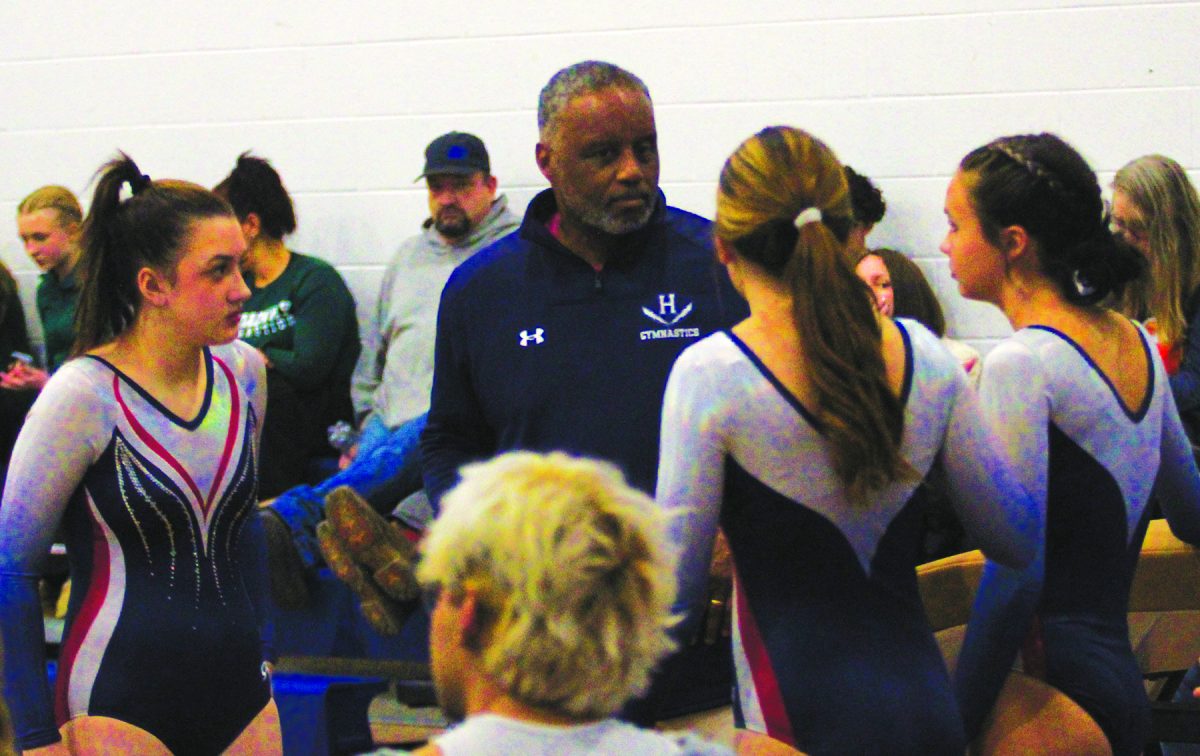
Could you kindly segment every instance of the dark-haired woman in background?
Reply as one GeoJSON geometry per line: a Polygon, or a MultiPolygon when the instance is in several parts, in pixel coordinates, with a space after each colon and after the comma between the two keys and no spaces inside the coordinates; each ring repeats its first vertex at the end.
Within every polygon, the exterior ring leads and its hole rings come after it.
{"type": "Polygon", "coordinates": [[[328,262],[289,250],[281,239],[295,230],[296,220],[292,202],[279,176],[267,160],[243,152],[232,172],[213,191],[233,205],[248,246],[241,265],[252,294],[242,316],[238,337],[259,349],[266,358],[270,400],[263,428],[260,470],[260,498],[271,498],[292,487],[322,479],[328,472],[313,469],[317,460],[338,455],[327,440],[327,428],[339,420],[354,421],[349,382],[361,348],[354,299],[339,273],[328,262]]]}
{"type": "Polygon", "coordinates": [[[869,178],[858,173],[848,165],[844,165],[844,171],[850,194],[853,220],[845,246],[851,262],[857,261],[868,251],[866,238],[885,215],[886,205],[881,191],[869,178]]]}
{"type": "Polygon", "coordinates": [[[932,288],[918,265],[901,252],[886,248],[868,251],[857,264],[856,273],[872,288],[879,311],[888,316],[910,318],[919,322],[940,337],[943,344],[959,361],[974,386],[978,384],[980,357],[979,352],[966,344],[947,337],[945,320],[942,308],[932,288]]]}
{"type": "Polygon", "coordinates": [[[126,155],[102,167],[84,232],[75,355],[52,376],[35,403],[16,443],[0,513],[0,628],[3,632],[5,688],[23,752],[177,754],[280,753],[279,716],[271,699],[266,636],[264,540],[255,509],[256,433],[265,402],[263,361],[256,350],[235,340],[242,307],[249,295],[238,267],[245,243],[229,205],[201,186],[179,181],[150,181],[126,155]],[[73,582],[53,701],[45,677],[43,628],[35,581],[60,521],[64,528],[73,582]]]}
{"type": "Polygon", "coordinates": [[[676,519],[681,547],[679,611],[698,621],[717,524],[726,534],[734,559],[734,640],[740,751],[962,754],[965,742],[948,675],[922,608],[914,574],[921,542],[922,481],[943,449],[954,506],[971,536],[996,558],[1018,566],[1029,560],[1036,537],[1031,506],[980,413],[960,367],[927,330],[910,321],[897,323],[877,313],[845,250],[852,217],[843,169],[829,147],[799,129],[774,126],[745,141],[727,161],[720,177],[715,228],[717,256],[750,306],[751,317],[686,349],[672,368],[664,400],[657,499],[676,519]]]}
{"type": "Polygon", "coordinates": [[[1148,733],[1149,705],[1129,641],[1126,615],[1131,581],[1148,521],[1147,503],[1156,488],[1173,531],[1182,539],[1200,544],[1200,479],[1160,361],[1153,358],[1151,339],[1130,320],[1097,304],[1137,278],[1145,266],[1139,254],[1110,234],[1096,177],[1082,156],[1058,137],[1046,134],[1000,138],[966,155],[949,187],[945,207],[950,229],[942,245],[963,296],[998,305],[1017,332],[988,353],[979,390],[983,404],[1043,513],[1046,539],[1032,566],[1020,572],[987,564],[956,671],[956,685],[970,737],[983,733],[983,751],[1041,752],[1052,741],[1074,753],[1140,754],[1148,733]],[[1024,675],[1009,672],[1023,642],[1024,675]]]}

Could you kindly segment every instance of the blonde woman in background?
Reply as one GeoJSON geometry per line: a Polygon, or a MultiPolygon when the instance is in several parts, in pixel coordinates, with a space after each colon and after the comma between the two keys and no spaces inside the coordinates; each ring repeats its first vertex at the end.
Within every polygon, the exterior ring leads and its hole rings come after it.
{"type": "Polygon", "coordinates": [[[1147,155],[1130,162],[1117,171],[1113,184],[1112,225],[1115,231],[1145,256],[1149,264],[1149,274],[1138,287],[1131,287],[1127,296],[1128,312],[1132,317],[1145,318],[1158,343],[1158,348],[1170,375],[1170,384],[1181,416],[1200,408],[1200,199],[1186,172],[1176,161],[1161,155],[1147,155]]]}
{"type": "Polygon", "coordinates": [[[74,342],[74,318],[80,289],[76,267],[80,257],[79,242],[83,216],[79,202],[71,191],[61,186],[49,185],[37,189],[20,202],[17,212],[18,231],[26,252],[43,273],[37,289],[37,308],[42,327],[46,353],[46,369],[42,370],[28,363],[20,362],[0,376],[0,388],[41,390],[49,377],[68,357],[74,342]]]}

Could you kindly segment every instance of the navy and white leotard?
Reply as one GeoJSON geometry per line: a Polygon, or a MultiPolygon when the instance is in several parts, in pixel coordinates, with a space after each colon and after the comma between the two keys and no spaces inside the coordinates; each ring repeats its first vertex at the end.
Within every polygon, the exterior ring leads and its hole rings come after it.
{"type": "MultiPolygon", "coordinates": [[[[663,505],[678,516],[674,523],[681,548],[678,612],[689,612],[693,625],[703,601],[712,541],[719,522],[727,534],[735,564],[734,646],[737,724],[811,752],[963,753],[965,741],[948,674],[923,611],[914,571],[920,548],[923,495],[918,478],[888,485],[866,507],[850,505],[832,467],[817,421],[732,332],[720,332],[688,348],[676,362],[666,389],[657,495],[663,505]]],[[[897,321],[907,349],[902,455],[923,478],[942,452],[954,505],[970,535],[1000,558],[1020,566],[1033,551],[1037,518],[997,442],[982,421],[977,399],[958,363],[923,326],[907,320],[897,321]]]]}
{"type": "Polygon", "coordinates": [[[32,410],[16,446],[0,512],[0,616],[5,652],[5,688],[23,749],[57,741],[57,725],[81,715],[113,717],[138,727],[159,738],[175,754],[215,754],[227,747],[271,698],[254,592],[261,591],[261,538],[252,514],[256,496],[256,436],[265,401],[262,359],[246,344],[239,342],[205,351],[206,395],[195,419],[180,419],[107,362],[86,356],[67,363],[51,378],[32,410]],[[42,662],[42,622],[35,580],[60,521],[64,526],[73,580],[53,707],[42,662]]]}
{"type": "Polygon", "coordinates": [[[1149,371],[1146,394],[1139,407],[1126,407],[1111,384],[1080,347],[1066,335],[1044,326],[1024,328],[994,348],[985,361],[980,390],[985,412],[1017,461],[1024,485],[1045,506],[1045,548],[1028,568],[1019,572],[988,563],[956,669],[956,686],[969,736],[977,735],[1037,614],[1040,629],[1030,647],[1045,650],[1027,661],[1027,668],[1070,697],[1093,717],[1107,736],[1115,754],[1140,754],[1149,730],[1149,704],[1128,638],[1127,611],[1130,587],[1148,520],[1147,505],[1156,491],[1174,533],[1185,540],[1200,543],[1200,484],[1192,452],[1179,420],[1166,375],[1144,332],[1139,332],[1149,371]]]}

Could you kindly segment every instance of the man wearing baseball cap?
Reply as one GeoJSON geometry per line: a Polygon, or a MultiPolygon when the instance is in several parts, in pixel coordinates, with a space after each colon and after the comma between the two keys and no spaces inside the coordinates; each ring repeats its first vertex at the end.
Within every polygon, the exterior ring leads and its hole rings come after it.
{"type": "MultiPolygon", "coordinates": [[[[292,488],[262,510],[268,539],[272,592],[276,602],[285,607],[301,607],[307,600],[307,579],[320,558],[315,533],[316,526],[324,517],[324,498],[338,486],[348,486],[381,512],[389,512],[401,499],[422,488],[419,441],[430,399],[436,319],[440,292],[454,268],[477,251],[518,228],[521,219],[508,209],[506,196],[497,193],[498,180],[491,174],[489,155],[483,141],[471,133],[452,131],[434,139],[425,150],[425,166],[417,180],[425,179],[430,213],[419,234],[404,240],[385,271],[375,312],[364,332],[363,347],[351,389],[359,424],[358,441],[343,458],[344,469],[317,486],[292,488]]],[[[417,495],[409,498],[396,514],[421,530],[426,523],[427,502],[417,495]]]]}

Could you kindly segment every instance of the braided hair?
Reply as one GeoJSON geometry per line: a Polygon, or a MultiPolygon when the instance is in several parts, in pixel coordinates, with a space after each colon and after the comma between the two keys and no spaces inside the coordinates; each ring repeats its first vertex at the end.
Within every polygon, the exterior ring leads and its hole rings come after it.
{"type": "Polygon", "coordinates": [[[1145,265],[1142,255],[1113,236],[1095,173],[1076,150],[1053,133],[1001,137],[968,153],[959,166],[967,176],[971,201],[988,241],[999,246],[1002,229],[1019,225],[1038,242],[1036,249],[1041,269],[1051,278],[1068,301],[1087,306],[1121,294],[1126,284],[1142,275],[1145,265]]]}

